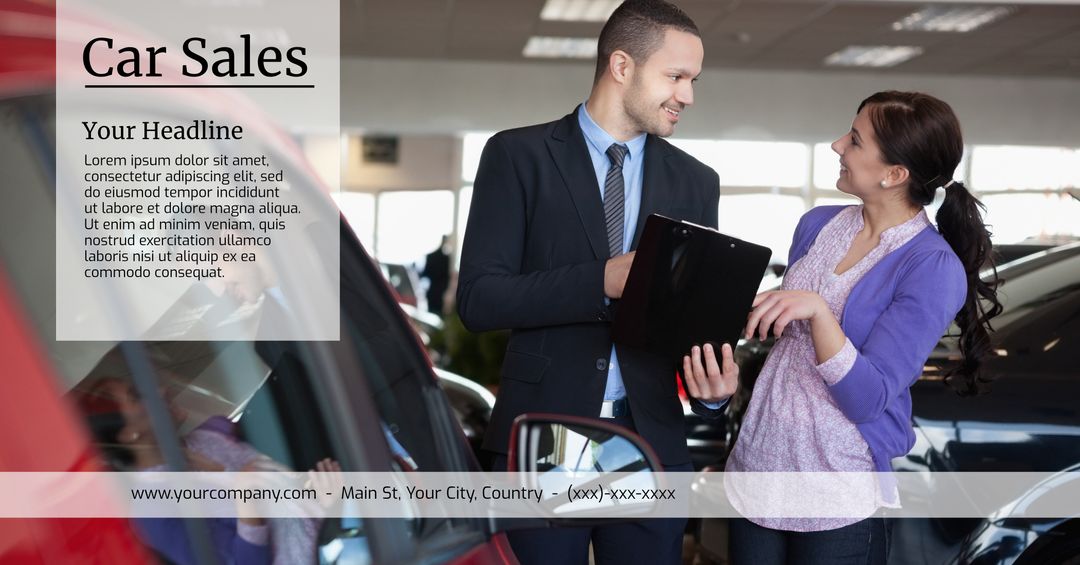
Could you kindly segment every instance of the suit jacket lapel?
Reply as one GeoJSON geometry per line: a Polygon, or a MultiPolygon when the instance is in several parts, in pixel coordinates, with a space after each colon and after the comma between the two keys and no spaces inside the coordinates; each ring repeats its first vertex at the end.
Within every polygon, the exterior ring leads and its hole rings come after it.
{"type": "Polygon", "coordinates": [[[604,219],[602,199],[596,177],[584,138],[577,121],[576,110],[557,123],[551,135],[545,140],[552,158],[572,198],[580,220],[584,227],[591,247],[597,259],[607,258],[609,253],[604,219]]]}
{"type": "Polygon", "coordinates": [[[636,250],[647,218],[650,214],[664,209],[670,196],[670,192],[666,185],[675,173],[668,165],[666,160],[670,153],[670,149],[667,144],[661,141],[655,136],[650,134],[646,139],[642,177],[642,189],[641,204],[631,246],[631,250],[636,250]]]}

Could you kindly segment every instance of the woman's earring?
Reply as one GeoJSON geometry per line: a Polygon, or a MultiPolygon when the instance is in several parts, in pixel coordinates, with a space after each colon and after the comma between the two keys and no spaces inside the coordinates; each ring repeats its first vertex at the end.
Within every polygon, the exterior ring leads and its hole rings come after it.
{"type": "Polygon", "coordinates": [[[886,188],[887,186],[887,182],[884,180],[883,179],[880,183],[880,185],[882,188],[886,188]]]}

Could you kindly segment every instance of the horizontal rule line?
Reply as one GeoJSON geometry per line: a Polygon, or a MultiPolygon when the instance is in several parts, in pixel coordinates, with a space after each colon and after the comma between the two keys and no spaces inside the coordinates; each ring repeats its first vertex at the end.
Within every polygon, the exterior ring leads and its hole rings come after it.
{"type": "Polygon", "coordinates": [[[135,84],[129,85],[115,84],[85,84],[85,88],[157,88],[237,88],[241,89],[246,88],[315,88],[314,84],[288,85],[258,84],[234,85],[205,85],[183,84],[135,84]]]}

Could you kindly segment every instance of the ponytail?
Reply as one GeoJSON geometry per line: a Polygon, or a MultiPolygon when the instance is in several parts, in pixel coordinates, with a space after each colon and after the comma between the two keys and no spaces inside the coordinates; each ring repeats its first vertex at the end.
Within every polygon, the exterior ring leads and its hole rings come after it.
{"type": "MultiPolygon", "coordinates": [[[[943,181],[952,177],[962,157],[964,146],[959,122],[951,107],[943,101],[928,94],[915,92],[882,91],[872,95],[859,104],[859,112],[866,106],[885,164],[902,165],[909,171],[908,196],[911,202],[923,206],[930,204],[943,181]]],[[[958,345],[963,360],[946,374],[946,381],[962,395],[976,395],[989,380],[980,373],[984,359],[992,352],[989,320],[1002,312],[1002,306],[997,297],[998,278],[995,269],[988,282],[980,279],[980,270],[989,264],[992,249],[989,232],[982,220],[983,205],[960,183],[950,180],[943,185],[947,194],[936,216],[938,230],[962,262],[967,281],[967,292],[963,306],[954,319],[960,331],[958,345]]]]}
{"type": "Polygon", "coordinates": [[[990,262],[992,249],[989,232],[983,222],[982,215],[986,207],[966,189],[962,183],[953,181],[946,185],[944,200],[936,215],[938,230],[962,262],[967,278],[967,295],[963,306],[954,320],[959,328],[959,348],[962,358],[958,366],[951,369],[946,376],[946,381],[961,395],[974,395],[982,391],[989,379],[981,374],[982,362],[992,351],[989,320],[1001,313],[1003,308],[997,296],[998,279],[996,269],[990,262]],[[984,281],[980,276],[980,269],[989,264],[992,271],[991,280],[984,281]]]}

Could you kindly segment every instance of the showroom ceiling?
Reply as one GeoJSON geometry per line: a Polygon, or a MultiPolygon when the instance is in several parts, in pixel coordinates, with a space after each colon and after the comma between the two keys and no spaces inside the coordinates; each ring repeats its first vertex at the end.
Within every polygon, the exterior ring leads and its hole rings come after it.
{"type": "MultiPolygon", "coordinates": [[[[826,59],[851,47],[906,46],[909,58],[888,68],[889,72],[1013,76],[1048,76],[1080,78],[1080,0],[1034,4],[975,3],[968,1],[950,4],[899,1],[849,2],[744,0],[740,1],[683,0],[679,3],[701,27],[708,68],[811,70],[852,68],[826,65],[826,59]],[[953,8],[992,10],[997,19],[968,32],[895,30],[912,21],[911,16],[932,6],[938,13],[953,8]]],[[[540,17],[546,2],[570,2],[574,0],[342,0],[342,56],[386,57],[525,62],[524,47],[532,36],[596,39],[603,22],[559,21],[540,17]]]]}

